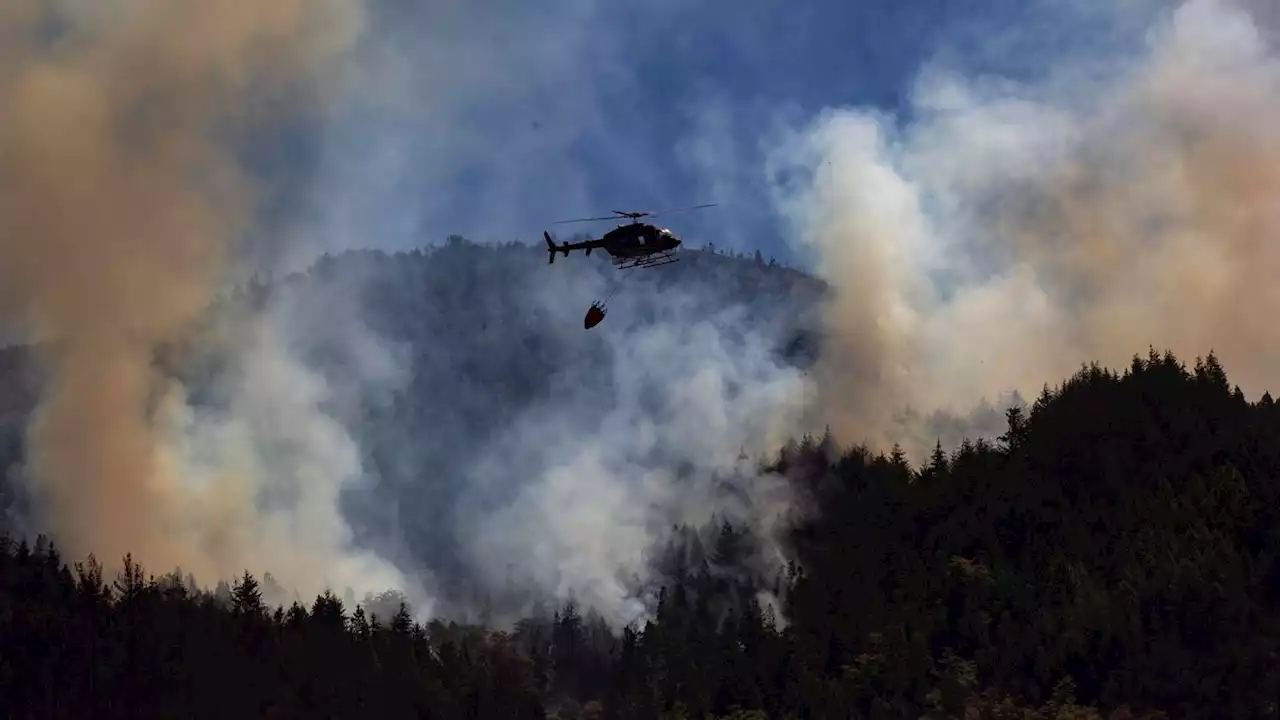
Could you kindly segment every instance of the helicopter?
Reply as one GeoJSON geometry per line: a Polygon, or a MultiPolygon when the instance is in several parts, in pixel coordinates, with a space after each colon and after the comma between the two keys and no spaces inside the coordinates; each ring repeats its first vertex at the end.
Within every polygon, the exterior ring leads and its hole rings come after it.
{"type": "MultiPolygon", "coordinates": [[[[618,269],[641,268],[650,268],[676,262],[680,259],[674,255],[682,240],[668,229],[640,222],[640,218],[657,216],[660,212],[624,212],[615,210],[613,216],[609,216],[560,221],[554,224],[616,220],[620,218],[630,218],[632,223],[621,223],[598,239],[574,243],[564,242],[557,246],[548,232],[543,232],[549,255],[549,264],[554,263],[555,252],[561,252],[567,257],[570,251],[583,249],[588,257],[594,249],[602,249],[611,256],[611,261],[618,269]]],[[[674,212],[711,207],[717,205],[713,203],[665,211],[674,212]]]]}

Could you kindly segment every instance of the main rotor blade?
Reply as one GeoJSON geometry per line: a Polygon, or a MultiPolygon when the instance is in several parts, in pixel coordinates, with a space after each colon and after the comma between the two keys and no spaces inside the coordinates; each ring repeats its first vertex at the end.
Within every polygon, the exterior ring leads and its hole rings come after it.
{"type": "Polygon", "coordinates": [[[552,224],[564,224],[582,222],[613,220],[617,220],[617,216],[608,216],[604,217],[586,218],[552,222],[552,224]]]}
{"type": "Polygon", "coordinates": [[[691,210],[717,206],[717,203],[712,203],[708,204],[704,204],[680,208],[669,209],[656,211],[651,213],[647,213],[648,216],[654,216],[667,213],[683,212],[691,210]]]}
{"type": "Polygon", "coordinates": [[[664,213],[672,213],[717,206],[717,203],[712,203],[681,208],[670,209],[653,212],[634,212],[612,211],[616,214],[612,216],[585,218],[553,222],[552,224],[562,224],[611,220],[618,220],[620,216],[635,219],[643,217],[650,217],[664,213]]]}

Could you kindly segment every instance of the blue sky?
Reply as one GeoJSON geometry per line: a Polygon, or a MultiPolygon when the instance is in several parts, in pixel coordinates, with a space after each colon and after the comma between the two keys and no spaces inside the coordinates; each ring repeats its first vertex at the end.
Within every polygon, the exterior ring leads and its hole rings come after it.
{"type": "Polygon", "coordinates": [[[610,210],[643,210],[715,202],[721,207],[676,215],[662,221],[697,246],[706,242],[792,261],[770,203],[763,156],[781,127],[800,127],[827,106],[877,107],[909,123],[909,97],[915,75],[929,62],[969,75],[991,73],[1032,81],[1066,53],[1133,39],[1132,30],[1117,26],[1118,15],[1099,0],[990,0],[986,2],[937,0],[798,1],[550,0],[545,3],[375,0],[365,38],[333,117],[315,126],[284,128],[254,150],[256,165],[274,179],[294,236],[305,236],[305,255],[348,247],[403,248],[428,244],[456,232],[479,240],[534,239],[554,220],[605,214],[610,210]]]}

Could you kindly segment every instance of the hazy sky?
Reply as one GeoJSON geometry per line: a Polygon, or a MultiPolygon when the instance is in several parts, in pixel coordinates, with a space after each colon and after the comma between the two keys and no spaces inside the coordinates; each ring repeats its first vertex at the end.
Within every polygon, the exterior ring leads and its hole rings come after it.
{"type": "Polygon", "coordinates": [[[715,202],[721,207],[676,215],[665,222],[695,246],[708,242],[790,259],[768,199],[764,154],[779,129],[804,124],[829,106],[877,107],[891,113],[905,112],[914,79],[930,63],[963,72],[1033,80],[1048,71],[1059,53],[1129,45],[1128,32],[1113,4],[1098,4],[1099,26],[1090,25],[1092,0],[992,0],[986,3],[939,0],[796,1],[554,0],[544,3],[377,0],[338,115],[310,128],[288,127],[253,148],[255,163],[274,178],[284,216],[308,239],[295,245],[304,264],[318,247],[373,246],[394,249],[437,241],[454,232],[478,239],[534,239],[550,221],[630,209],[643,210],[715,202]]]}

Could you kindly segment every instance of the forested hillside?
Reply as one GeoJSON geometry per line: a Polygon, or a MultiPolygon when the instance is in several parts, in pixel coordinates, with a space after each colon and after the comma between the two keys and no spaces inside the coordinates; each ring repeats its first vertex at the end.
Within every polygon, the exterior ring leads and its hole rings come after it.
{"type": "MultiPolygon", "coordinates": [[[[453,616],[485,606],[502,615],[528,608],[529,588],[481,576],[458,539],[473,534],[477,516],[512,502],[533,480],[537,465],[515,460],[534,451],[547,452],[549,465],[589,439],[603,417],[615,412],[619,384],[643,379],[650,394],[698,368],[663,366],[681,359],[663,348],[683,342],[667,331],[697,335],[697,327],[710,327],[717,347],[740,353],[760,352],[763,367],[807,367],[817,351],[815,308],[826,289],[820,280],[762,257],[744,257],[709,248],[684,250],[682,262],[655,270],[615,271],[604,257],[575,255],[548,266],[544,249],[518,243],[480,245],[454,235],[438,246],[407,252],[354,251],[319,259],[305,271],[282,277],[256,277],[220,300],[186,348],[162,348],[157,361],[183,378],[191,403],[212,406],[226,402],[219,384],[236,369],[238,320],[253,312],[273,312],[289,336],[285,339],[309,367],[320,372],[334,396],[327,411],[337,416],[360,447],[368,482],[346,489],[344,512],[362,545],[387,544],[387,527],[394,527],[403,562],[433,578],[432,592],[453,616]],[[545,426],[550,419],[565,427],[565,438],[553,446],[529,449],[528,428],[545,426]],[[581,319],[590,303],[611,295],[606,322],[586,333],[581,319]],[[631,352],[639,344],[648,344],[651,359],[636,367],[631,352]],[[488,469],[496,461],[518,467],[488,469]]],[[[27,347],[5,348],[0,393],[0,461],[8,470],[8,482],[0,483],[0,509],[7,508],[11,526],[25,514],[19,473],[23,428],[38,398],[38,369],[27,347]]],[[[650,407],[633,412],[638,420],[655,415],[650,407]]]]}
{"type": "Polygon", "coordinates": [[[570,605],[501,633],[437,622],[419,627],[403,612],[377,618],[330,595],[284,609],[263,606],[259,581],[248,575],[217,597],[188,590],[177,577],[155,578],[136,566],[117,580],[102,577],[93,560],[63,557],[48,543],[7,538],[0,556],[0,692],[10,717],[544,717],[885,717],[1059,718],[1064,717],[1274,717],[1279,683],[1280,534],[1277,529],[1280,410],[1269,396],[1249,404],[1211,355],[1190,367],[1153,351],[1122,372],[1092,366],[1042,395],[1028,411],[1010,410],[1006,433],[995,443],[969,443],[916,469],[902,459],[807,439],[781,450],[773,465],[823,509],[791,534],[796,561],[785,584],[785,628],[733,577],[720,574],[751,539],[725,525],[704,552],[678,553],[680,579],[665,588],[654,620],[614,637],[570,605]]]}
{"type": "MultiPolygon", "coordinates": [[[[1280,534],[1277,529],[1280,411],[1269,395],[1248,403],[1211,354],[1191,365],[1151,350],[1121,373],[1090,365],[1028,406],[1014,405],[1003,417],[939,418],[939,448],[925,464],[806,436],[774,451],[759,472],[783,478],[803,515],[779,538],[762,538],[751,523],[710,516],[661,535],[649,576],[650,614],[620,633],[590,607],[484,581],[467,551],[467,523],[490,504],[511,503],[527,477],[498,486],[477,482],[475,464],[525,450],[504,441],[526,413],[552,407],[583,429],[608,415],[631,349],[672,328],[709,324],[747,349],[763,342],[779,367],[806,367],[820,347],[812,311],[824,288],[804,274],[757,259],[691,250],[682,265],[627,278],[599,329],[582,331],[584,304],[610,292],[610,268],[592,263],[546,265],[527,245],[479,246],[455,237],[442,248],[395,255],[368,252],[323,259],[305,273],[252,283],[226,298],[202,333],[244,310],[275,307],[292,321],[295,343],[346,400],[333,408],[360,441],[375,484],[350,492],[347,514],[371,543],[389,505],[416,562],[437,579],[438,619],[419,624],[396,592],[362,599],[342,591],[281,603],[272,578],[249,575],[208,590],[184,572],[127,563],[122,576],[102,571],[120,560],[63,557],[54,543],[11,522],[0,552],[0,703],[5,717],[545,717],[1115,717],[1274,717],[1280,685],[1280,534]],[[380,392],[373,345],[383,346],[409,373],[380,392]],[[757,562],[767,541],[779,544],[788,566],[775,573],[757,562]],[[973,438],[949,449],[961,431],[973,438]]],[[[0,415],[10,473],[20,464],[22,430],[38,397],[38,367],[28,349],[5,350],[0,415]]],[[[167,347],[156,358],[184,377],[196,403],[216,404],[229,356],[167,347]]],[[[10,519],[24,512],[19,484],[3,485],[10,519]]]]}

